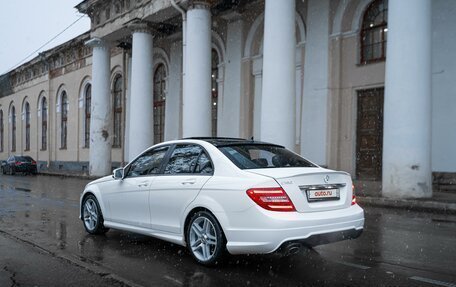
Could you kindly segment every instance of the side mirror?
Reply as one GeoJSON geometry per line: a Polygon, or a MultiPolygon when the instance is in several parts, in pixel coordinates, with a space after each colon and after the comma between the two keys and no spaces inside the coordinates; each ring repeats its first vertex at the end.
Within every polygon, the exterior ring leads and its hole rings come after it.
{"type": "Polygon", "coordinates": [[[113,173],[112,177],[117,180],[118,179],[123,179],[124,175],[124,169],[122,168],[118,168],[114,170],[113,173]]]}

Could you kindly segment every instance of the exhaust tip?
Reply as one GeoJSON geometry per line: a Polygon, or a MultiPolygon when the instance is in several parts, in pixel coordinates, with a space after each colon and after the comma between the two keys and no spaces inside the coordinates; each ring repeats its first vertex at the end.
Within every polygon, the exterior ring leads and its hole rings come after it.
{"type": "Polygon", "coordinates": [[[289,256],[297,254],[301,251],[302,247],[302,244],[298,243],[290,243],[286,245],[284,249],[284,254],[285,256],[289,256]]]}

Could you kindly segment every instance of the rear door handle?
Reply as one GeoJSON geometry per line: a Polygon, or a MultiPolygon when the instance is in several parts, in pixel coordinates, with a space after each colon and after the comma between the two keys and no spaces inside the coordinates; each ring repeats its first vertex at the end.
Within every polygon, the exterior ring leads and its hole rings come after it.
{"type": "Polygon", "coordinates": [[[181,182],[181,184],[185,185],[190,184],[194,184],[196,183],[196,179],[192,178],[193,179],[187,179],[181,182]]]}
{"type": "Polygon", "coordinates": [[[149,184],[149,182],[147,181],[143,182],[142,182],[138,184],[138,187],[147,187],[149,184]]]}

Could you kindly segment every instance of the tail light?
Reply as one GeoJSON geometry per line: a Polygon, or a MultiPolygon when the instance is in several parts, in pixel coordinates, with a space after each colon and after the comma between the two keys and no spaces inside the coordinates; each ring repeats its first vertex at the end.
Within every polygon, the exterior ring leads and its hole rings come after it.
{"type": "Polygon", "coordinates": [[[352,197],[352,200],[351,205],[353,205],[357,204],[356,197],[354,194],[352,197]]]}
{"type": "Polygon", "coordinates": [[[22,164],[22,162],[16,161],[15,164],[17,166],[22,164]]]}
{"type": "Polygon", "coordinates": [[[36,165],[36,161],[32,161],[32,163],[31,161],[32,165],[36,165]]]}
{"type": "Polygon", "coordinates": [[[296,210],[292,202],[286,193],[282,188],[279,187],[275,188],[253,188],[246,191],[247,195],[256,203],[263,208],[267,210],[276,211],[284,211],[288,212],[292,211],[296,211],[296,210]]]}
{"type": "Polygon", "coordinates": [[[355,187],[356,186],[352,185],[352,198],[351,205],[353,205],[357,204],[355,193],[355,187]]]}

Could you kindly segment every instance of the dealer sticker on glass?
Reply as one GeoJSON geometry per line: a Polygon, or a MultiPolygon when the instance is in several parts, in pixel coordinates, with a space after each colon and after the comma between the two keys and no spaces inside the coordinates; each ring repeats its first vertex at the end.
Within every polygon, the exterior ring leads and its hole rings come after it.
{"type": "Polygon", "coordinates": [[[316,190],[307,190],[307,197],[309,201],[314,201],[333,200],[338,200],[340,197],[340,193],[339,189],[321,189],[316,190]]]}

